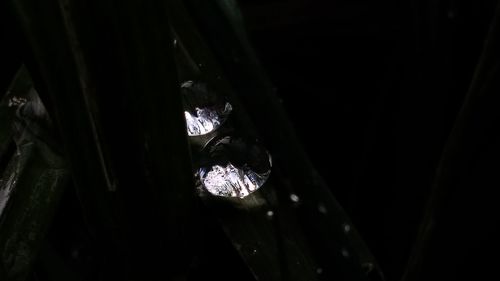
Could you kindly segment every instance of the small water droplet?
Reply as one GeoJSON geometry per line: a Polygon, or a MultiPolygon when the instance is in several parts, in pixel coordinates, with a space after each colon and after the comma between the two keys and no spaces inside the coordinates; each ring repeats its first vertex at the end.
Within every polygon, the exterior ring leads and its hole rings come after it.
{"type": "Polygon", "coordinates": [[[187,81],[181,84],[181,91],[183,94],[183,98],[185,110],[184,113],[186,121],[187,131],[189,136],[197,136],[207,134],[219,128],[226,120],[228,116],[232,111],[232,107],[230,103],[225,101],[214,92],[210,90],[206,84],[199,82],[187,81]]]}
{"type": "Polygon", "coordinates": [[[343,228],[345,233],[349,233],[351,229],[351,226],[348,224],[344,224],[343,228]]]}
{"type": "Polygon", "coordinates": [[[290,195],[290,200],[295,203],[298,203],[300,200],[299,196],[293,193],[291,194],[290,195]]]}
{"type": "Polygon", "coordinates": [[[347,249],[343,248],[341,251],[342,256],[346,257],[346,258],[350,256],[349,251],[348,253],[347,249]]]}
{"type": "Polygon", "coordinates": [[[177,39],[174,39],[173,42],[174,47],[177,47],[178,42],[177,39]]]}
{"type": "Polygon", "coordinates": [[[257,254],[257,249],[254,249],[252,252],[252,254],[255,254],[253,255],[257,254]]]}
{"type": "Polygon", "coordinates": [[[209,144],[209,150],[204,161],[205,164],[198,170],[198,174],[203,187],[213,195],[225,197],[236,197],[243,198],[254,192],[262,186],[267,180],[271,172],[271,156],[265,149],[256,142],[249,141],[239,138],[233,138],[228,135],[223,138],[216,140],[214,144],[209,144]]]}
{"type": "Polygon", "coordinates": [[[327,212],[326,206],[322,203],[319,203],[318,206],[318,211],[323,214],[326,214],[327,212]]]}
{"type": "Polygon", "coordinates": [[[322,274],[323,273],[323,269],[321,268],[317,268],[316,271],[317,274],[322,274]]]}
{"type": "Polygon", "coordinates": [[[273,217],[274,216],[274,212],[271,210],[270,210],[266,212],[266,215],[269,217],[273,217]]]}

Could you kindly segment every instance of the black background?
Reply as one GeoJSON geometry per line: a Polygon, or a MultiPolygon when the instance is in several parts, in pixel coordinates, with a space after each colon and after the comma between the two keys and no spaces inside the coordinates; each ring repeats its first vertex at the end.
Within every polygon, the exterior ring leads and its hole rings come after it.
{"type": "MultiPolygon", "coordinates": [[[[379,261],[389,280],[398,280],[402,274],[415,239],[442,152],[471,81],[495,7],[495,1],[299,1],[247,1],[240,1],[252,41],[305,147],[317,168],[329,183],[336,197],[349,214],[379,261]]],[[[436,246],[436,260],[429,260],[426,279],[453,280],[467,276],[475,278],[492,270],[485,261],[491,250],[487,237],[481,241],[459,234],[456,227],[445,228],[439,231],[441,241],[452,241],[450,248],[436,246]],[[475,250],[467,250],[470,244],[475,250]]],[[[494,191],[485,187],[486,192],[469,201],[470,196],[482,189],[470,184],[462,187],[452,187],[445,196],[454,202],[457,209],[468,209],[474,223],[478,216],[494,217],[489,226],[481,226],[483,233],[479,237],[494,236],[498,222],[494,206],[484,215],[477,210],[494,191]]],[[[456,218],[461,227],[470,229],[476,227],[456,218]]],[[[450,219],[455,211],[452,207],[444,206],[450,216],[444,220],[450,219]]]]}
{"type": "MultiPolygon", "coordinates": [[[[327,181],[336,197],[346,210],[381,265],[388,280],[398,280],[402,275],[412,248],[442,153],[472,79],[495,8],[496,1],[468,1],[462,0],[428,1],[266,0],[239,0],[251,40],[263,65],[276,88],[305,148],[319,171],[327,181]]],[[[494,178],[498,172],[496,159],[487,158],[471,159],[470,182],[448,188],[444,197],[447,204],[440,206],[445,223],[438,231],[433,250],[434,255],[424,266],[424,279],[457,280],[461,277],[476,278],[494,272],[496,259],[487,258],[489,254],[498,250],[496,239],[498,232],[498,208],[494,196],[496,187],[478,179],[480,167],[486,167],[486,177],[494,178]],[[463,221],[454,214],[467,215],[463,221]]],[[[1,91],[5,90],[24,54],[28,53],[9,14],[1,13],[2,60],[1,91]]],[[[499,142],[485,133],[477,143],[488,143],[487,155],[498,155],[499,142]]]]}

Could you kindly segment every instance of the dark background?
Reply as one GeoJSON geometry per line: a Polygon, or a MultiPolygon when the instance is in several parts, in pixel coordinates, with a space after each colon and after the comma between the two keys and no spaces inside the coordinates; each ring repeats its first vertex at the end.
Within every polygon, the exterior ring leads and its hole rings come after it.
{"type": "MultiPolygon", "coordinates": [[[[317,168],[327,181],[341,204],[347,211],[377,258],[390,281],[399,279],[405,267],[421,221],[442,152],[472,79],[495,8],[495,1],[322,1],[288,0],[266,1],[240,0],[252,42],[278,93],[305,147],[317,168]]],[[[442,231],[445,235],[440,239],[454,241],[453,247],[464,255],[453,256],[454,251],[437,247],[443,259],[428,262],[435,272],[425,277],[443,280],[454,280],[454,274],[486,274],[484,259],[490,250],[487,242],[460,240],[457,229],[451,227],[442,231]],[[469,243],[480,249],[473,254],[465,249],[469,243]]],[[[455,208],[474,208],[484,203],[483,197],[470,201],[468,196],[477,189],[473,184],[462,188],[469,191],[461,193],[458,187],[452,188],[446,196],[458,204],[455,208]]],[[[486,228],[483,235],[493,235],[494,230],[486,228]]],[[[472,228],[464,220],[462,228],[472,228]]],[[[493,212],[485,215],[496,217],[493,212]]]]}
{"type": "MultiPolygon", "coordinates": [[[[307,152],[341,204],[346,210],[379,262],[388,280],[400,280],[414,244],[442,155],[473,77],[495,9],[496,1],[471,1],[459,0],[431,1],[263,0],[239,0],[251,41],[288,113],[307,152]]],[[[438,207],[443,219],[423,269],[423,280],[458,280],[460,276],[474,279],[494,273],[498,260],[486,257],[498,251],[498,208],[494,197],[496,185],[479,180],[480,171],[485,171],[486,178],[496,178],[498,162],[495,158],[482,157],[478,159],[464,158],[460,161],[470,161],[471,167],[460,171],[470,174],[468,182],[448,187],[443,196],[445,203],[438,207]]],[[[0,77],[3,92],[24,55],[28,53],[10,14],[1,13],[3,73],[0,77]]],[[[478,135],[475,144],[463,149],[473,151],[485,144],[484,155],[498,155],[499,141],[487,133],[478,135]]],[[[478,131],[491,128],[478,125],[478,131]]]]}

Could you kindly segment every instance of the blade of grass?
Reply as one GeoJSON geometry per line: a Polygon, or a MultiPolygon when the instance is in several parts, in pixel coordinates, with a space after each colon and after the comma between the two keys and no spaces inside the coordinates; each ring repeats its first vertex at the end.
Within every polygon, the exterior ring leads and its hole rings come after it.
{"type": "Polygon", "coordinates": [[[141,3],[134,1],[101,1],[95,3],[61,0],[43,4],[20,1],[13,3],[26,36],[32,47],[45,92],[49,93],[81,203],[85,210],[87,224],[97,246],[101,248],[110,261],[108,272],[114,272],[113,280],[123,278],[158,280],[182,278],[186,269],[194,234],[191,230],[194,199],[192,179],[186,133],[172,52],[165,2],[141,3]]]}
{"type": "MultiPolygon", "coordinates": [[[[278,206],[274,193],[274,188],[270,182],[262,188],[270,193],[258,191],[248,198],[237,202],[219,200],[209,197],[203,197],[205,203],[220,222],[224,230],[243,259],[258,280],[315,280],[317,276],[315,262],[310,258],[309,249],[303,242],[303,238],[290,208],[278,206]],[[273,218],[267,215],[268,210],[273,212],[273,218]]],[[[175,0],[171,9],[172,26],[177,37],[178,49],[182,48],[177,56],[186,56],[178,62],[192,62],[190,71],[185,71],[185,80],[200,79],[207,82],[221,94],[229,98],[235,109],[232,118],[234,123],[245,128],[245,132],[250,135],[253,130],[253,126],[245,113],[245,109],[234,96],[231,87],[224,78],[224,75],[208,48],[197,32],[194,26],[181,2],[175,0]]]]}
{"type": "MultiPolygon", "coordinates": [[[[459,268],[466,259],[462,255],[469,252],[473,247],[469,245],[448,245],[459,238],[449,239],[446,235],[458,236],[471,241],[480,241],[484,239],[482,234],[477,235],[475,230],[465,231],[463,229],[468,217],[474,217],[473,224],[481,225],[481,220],[487,224],[491,223],[489,212],[484,212],[480,207],[467,212],[467,216],[460,216],[463,204],[459,196],[465,189],[468,194],[473,185],[475,193],[488,197],[488,187],[498,181],[496,173],[491,171],[498,167],[495,160],[487,160],[498,156],[497,148],[485,144],[494,141],[498,132],[498,93],[500,85],[497,80],[500,73],[500,58],[498,52],[500,45],[500,3],[497,2],[495,11],[473,78],[442,153],[436,172],[430,196],[423,212],[423,218],[420,224],[419,232],[402,279],[403,281],[421,280],[429,276],[442,276],[452,279],[463,272],[459,268]],[[443,256],[447,259],[446,264],[442,264],[440,260],[443,256]],[[486,187],[486,192],[481,192],[482,186],[486,187]],[[439,264],[439,269],[435,270],[435,264],[439,264]],[[481,158],[486,153],[488,157],[481,158]],[[457,216],[460,221],[454,221],[457,216]]],[[[488,199],[481,198],[479,203],[471,204],[475,206],[488,206],[488,199]]],[[[467,200],[478,200],[473,196],[467,196],[467,200]]],[[[490,271],[485,270],[482,274],[490,271]]]]}
{"type": "Polygon", "coordinates": [[[68,171],[62,158],[42,139],[38,137],[43,129],[35,125],[36,120],[43,124],[46,113],[32,86],[31,80],[24,66],[18,72],[7,94],[0,104],[0,112],[5,118],[1,121],[10,123],[0,128],[4,134],[10,135],[10,141],[16,140],[16,149],[0,179],[0,254],[0,280],[24,280],[30,272],[32,264],[39,250],[54,214],[61,194],[69,178],[68,171]],[[16,101],[22,101],[21,104],[11,104],[16,101]]]}
{"type": "Polygon", "coordinates": [[[197,25],[221,66],[248,115],[272,153],[275,166],[274,172],[280,175],[278,192],[278,197],[285,201],[292,194],[297,194],[303,203],[295,213],[319,264],[322,268],[325,276],[342,276],[352,278],[365,279],[364,271],[376,272],[377,278],[384,278],[374,258],[329,189],[313,167],[295,135],[293,128],[274,92],[272,85],[266,77],[244,33],[240,16],[233,1],[199,1],[193,0],[187,2],[197,25]],[[345,225],[349,225],[349,232],[345,232],[345,225]],[[349,258],[344,257],[347,250],[349,258]]]}

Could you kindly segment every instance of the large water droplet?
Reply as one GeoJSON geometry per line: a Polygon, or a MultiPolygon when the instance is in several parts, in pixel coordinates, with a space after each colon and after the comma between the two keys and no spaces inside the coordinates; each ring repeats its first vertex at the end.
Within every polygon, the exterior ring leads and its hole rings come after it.
{"type": "Polygon", "coordinates": [[[209,133],[220,127],[226,120],[232,109],[231,104],[209,89],[205,83],[200,82],[186,81],[181,86],[181,93],[182,91],[185,109],[184,113],[186,121],[188,136],[197,136],[209,133]]]}
{"type": "Polygon", "coordinates": [[[271,158],[268,152],[261,146],[254,142],[246,141],[240,138],[234,138],[227,136],[215,141],[213,145],[209,144],[209,150],[205,160],[198,172],[201,182],[204,188],[213,195],[227,197],[237,197],[242,198],[247,196],[261,187],[267,180],[271,172],[271,158]]]}

